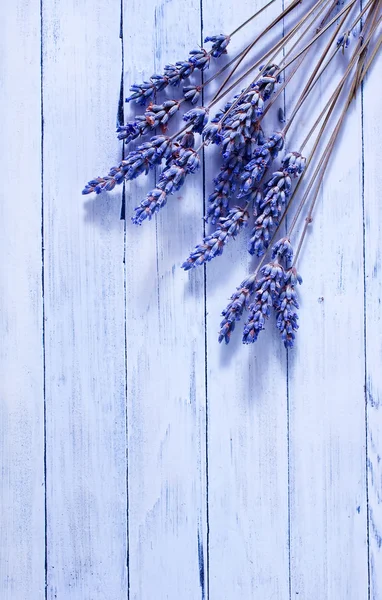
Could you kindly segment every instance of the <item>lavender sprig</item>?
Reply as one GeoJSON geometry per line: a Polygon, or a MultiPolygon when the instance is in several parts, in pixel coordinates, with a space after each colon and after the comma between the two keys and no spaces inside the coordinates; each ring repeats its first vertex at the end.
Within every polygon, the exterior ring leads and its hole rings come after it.
{"type": "Polygon", "coordinates": [[[95,192],[97,194],[105,191],[109,191],[113,189],[116,184],[120,184],[125,180],[133,180],[142,173],[146,174],[155,166],[161,163],[163,159],[168,157],[172,151],[173,145],[170,138],[165,136],[154,136],[151,140],[141,145],[135,150],[129,153],[125,159],[121,161],[117,167],[112,167],[108,175],[104,177],[99,177],[93,180],[89,181],[82,192],[83,195],[95,192]]]}
{"type": "Polygon", "coordinates": [[[247,321],[244,326],[243,337],[243,344],[250,344],[256,341],[260,333],[264,328],[265,322],[269,317],[272,306],[278,296],[284,275],[284,269],[277,260],[264,265],[260,270],[263,276],[257,281],[255,289],[255,300],[249,307],[249,316],[247,321]]]}
{"type": "Polygon", "coordinates": [[[235,328],[236,322],[240,320],[245,308],[248,308],[249,300],[250,297],[253,292],[256,279],[256,275],[251,275],[242,281],[236,292],[231,297],[231,301],[222,312],[223,320],[221,321],[218,341],[221,343],[224,339],[226,344],[229,343],[231,335],[235,328]]]}
{"type": "Polygon", "coordinates": [[[134,121],[130,121],[125,125],[117,127],[118,139],[124,140],[126,144],[148,133],[158,127],[161,127],[164,133],[167,128],[168,121],[179,111],[181,101],[170,99],[158,105],[151,102],[143,114],[137,115],[134,121]]]}
{"type": "Polygon", "coordinates": [[[226,49],[230,40],[229,36],[222,35],[207,37],[204,42],[213,41],[212,49],[208,51],[203,48],[195,49],[190,52],[187,60],[183,61],[178,61],[174,64],[169,64],[165,66],[163,74],[155,74],[151,76],[149,81],[145,81],[140,84],[134,84],[130,87],[131,95],[126,99],[126,103],[134,100],[137,104],[145,105],[147,101],[155,97],[156,93],[161,91],[168,86],[177,86],[186,79],[197,69],[202,71],[208,68],[211,57],[215,58],[219,58],[222,54],[226,53],[226,49]]]}
{"type": "Polygon", "coordinates": [[[260,271],[263,276],[256,282],[255,289],[255,297],[254,301],[249,307],[249,316],[244,328],[242,341],[246,344],[255,342],[259,334],[265,327],[265,321],[269,318],[271,309],[279,294],[285,271],[281,264],[276,260],[263,266],[260,271]]]}
{"type": "Polygon", "coordinates": [[[258,131],[259,127],[258,120],[263,111],[265,103],[270,97],[279,78],[276,74],[279,69],[277,65],[272,64],[267,67],[262,76],[251,85],[251,89],[247,90],[243,89],[240,93],[235,95],[233,99],[225,104],[223,108],[219,110],[209,124],[203,129],[203,137],[206,143],[223,144],[224,151],[228,153],[245,145],[245,139],[252,136],[254,131],[258,131]],[[229,111],[228,117],[220,124],[222,120],[229,111]],[[232,107],[235,101],[237,106],[232,107]]]}
{"type": "Polygon", "coordinates": [[[168,195],[172,195],[182,187],[188,174],[194,174],[200,167],[200,158],[197,152],[190,147],[185,147],[178,145],[167,161],[167,165],[161,174],[157,185],[135,209],[135,214],[132,218],[132,222],[137,225],[141,225],[143,221],[147,219],[151,220],[152,216],[165,206],[168,195]]]}
{"type": "Polygon", "coordinates": [[[214,180],[215,185],[214,190],[208,199],[207,213],[205,219],[207,223],[210,220],[212,224],[215,224],[218,219],[226,215],[226,210],[229,204],[229,200],[233,194],[236,188],[236,180],[243,167],[243,152],[238,152],[227,158],[223,158],[223,164],[220,172],[214,180]]]}
{"type": "Polygon", "coordinates": [[[238,198],[246,197],[252,193],[257,187],[271,163],[277,156],[279,152],[283,147],[284,143],[284,139],[282,133],[274,133],[265,141],[260,145],[257,146],[254,151],[252,160],[247,163],[241,176],[241,184],[238,198]]]}
{"type": "MultiPolygon", "coordinates": [[[[223,138],[220,132],[220,127],[219,123],[223,117],[228,111],[231,107],[234,101],[234,100],[226,103],[223,108],[220,109],[205,127],[202,133],[205,145],[211,144],[210,143],[219,145],[223,138]]],[[[235,98],[239,97],[237,95],[235,98]]]]}
{"type": "Polygon", "coordinates": [[[280,332],[285,347],[289,348],[293,347],[295,338],[295,333],[299,327],[298,320],[297,310],[299,306],[297,299],[297,294],[295,289],[298,283],[302,284],[302,278],[297,272],[296,268],[294,266],[285,272],[283,284],[281,288],[279,296],[274,301],[274,308],[276,312],[276,325],[280,332]]]}
{"type": "Polygon", "coordinates": [[[134,140],[148,132],[151,128],[148,123],[144,123],[142,122],[138,123],[135,121],[127,121],[126,125],[122,125],[117,127],[117,136],[119,140],[123,140],[127,143],[134,140]]]}
{"type": "Polygon", "coordinates": [[[249,218],[247,206],[243,207],[238,206],[231,209],[226,217],[220,218],[217,230],[209,236],[206,236],[201,244],[197,245],[188,258],[182,265],[183,270],[187,270],[203,264],[222,254],[226,243],[232,238],[235,238],[242,228],[246,226],[249,218]]]}
{"type": "MultiPolygon", "coordinates": [[[[249,317],[244,327],[243,343],[251,343],[257,340],[258,335],[265,326],[265,321],[269,318],[272,306],[278,311],[278,327],[282,329],[283,339],[290,341],[291,335],[296,328],[297,315],[292,312],[292,308],[297,306],[288,301],[295,299],[290,296],[291,274],[294,268],[289,267],[293,258],[293,250],[289,239],[283,238],[273,245],[271,261],[260,269],[261,278],[257,279],[257,272],[244,280],[231,297],[231,301],[222,313],[223,317],[219,334],[219,343],[223,340],[228,344],[236,322],[240,320],[245,308],[249,310],[249,317]],[[253,303],[249,304],[250,298],[254,294],[255,298],[253,303]]],[[[294,285],[296,280],[292,279],[294,285]]]]}
{"type": "Polygon", "coordinates": [[[234,149],[238,149],[244,145],[246,137],[250,137],[255,129],[259,129],[258,120],[264,109],[265,103],[269,98],[273,91],[275,86],[278,81],[278,77],[274,75],[278,69],[277,65],[270,65],[265,70],[262,76],[252,84],[248,90],[243,90],[240,94],[235,97],[237,102],[236,106],[229,106],[226,111],[227,104],[224,110],[223,116],[228,113],[228,115],[222,123],[221,131],[222,143],[225,153],[228,153],[234,149]]]}
{"type": "Polygon", "coordinates": [[[264,142],[263,133],[260,127],[254,127],[250,136],[246,136],[244,146],[238,150],[228,154],[223,153],[223,162],[220,173],[214,180],[214,191],[209,195],[207,210],[205,218],[206,222],[210,220],[213,225],[221,216],[225,216],[229,203],[230,198],[232,197],[236,189],[236,184],[238,179],[251,158],[258,144],[264,142]]]}
{"type": "Polygon", "coordinates": [[[306,160],[299,153],[291,152],[286,155],[282,162],[281,171],[275,171],[265,187],[263,200],[259,201],[257,209],[255,213],[256,218],[255,223],[248,245],[248,252],[253,255],[262,256],[268,247],[274,227],[278,225],[280,215],[284,204],[291,193],[292,185],[292,177],[297,177],[303,172],[306,160]]]}

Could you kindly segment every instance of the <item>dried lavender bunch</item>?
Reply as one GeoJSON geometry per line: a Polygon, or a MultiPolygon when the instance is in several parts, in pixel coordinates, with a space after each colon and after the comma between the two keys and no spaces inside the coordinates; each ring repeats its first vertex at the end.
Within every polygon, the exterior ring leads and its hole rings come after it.
{"type": "MultiPolygon", "coordinates": [[[[273,309],[276,316],[276,324],[286,348],[293,346],[298,325],[297,284],[302,282],[295,266],[308,226],[328,159],[348,106],[376,55],[379,45],[375,43],[369,58],[366,51],[381,20],[381,7],[377,0],[370,0],[352,23],[346,22],[356,2],[349,0],[333,15],[333,6],[322,0],[317,0],[297,24],[243,75],[255,72],[261,62],[265,63],[260,72],[245,88],[228,99],[208,123],[209,111],[225,94],[224,88],[240,63],[261,35],[217,73],[201,85],[191,82],[183,87],[183,99],[167,99],[156,104],[156,95],[169,86],[177,87],[196,70],[203,71],[209,66],[212,58],[218,58],[225,53],[231,37],[221,34],[206,38],[212,45],[211,50],[200,49],[191,51],[187,60],[166,65],[163,74],[154,74],[149,80],[131,87],[132,94],[127,100],[142,105],[149,103],[143,114],[138,115],[117,129],[119,139],[131,142],[156,130],[160,134],[137,146],[106,176],[89,181],[83,190],[83,194],[107,192],[123,181],[134,179],[165,163],[156,185],[137,206],[132,221],[140,225],[159,211],[167,202],[168,196],[178,191],[184,184],[188,176],[200,168],[200,149],[211,144],[217,146],[221,157],[220,169],[213,181],[214,188],[208,199],[205,221],[217,226],[190,254],[182,266],[185,271],[204,264],[223,253],[225,245],[247,226],[252,211],[255,219],[248,244],[249,253],[260,258],[256,271],[241,282],[223,313],[219,339],[228,343],[237,321],[241,319],[246,309],[249,314],[244,327],[243,342],[247,344],[256,341],[273,309]],[[363,16],[364,22],[363,33],[333,94],[297,152],[289,152],[264,183],[264,179],[284,145],[284,138],[302,105],[337,52],[348,47],[350,34],[363,16]],[[312,44],[334,25],[336,29],[314,67],[282,131],[266,136],[262,121],[277,97],[299,69],[312,44]],[[296,210],[287,236],[274,243],[274,239],[297,191],[343,91],[349,77],[351,87],[338,123],[296,210]],[[314,193],[295,257],[289,240],[311,190],[318,172],[318,186],[314,193]],[[202,90],[219,74],[237,62],[209,104],[199,105],[202,90]],[[194,106],[183,115],[183,128],[170,137],[165,134],[170,120],[180,114],[180,107],[186,100],[194,106]],[[321,120],[323,122],[307,160],[301,154],[321,120]],[[299,61],[281,85],[281,73],[300,57],[299,61]],[[327,12],[317,25],[314,10],[327,12]],[[230,207],[231,199],[236,196],[244,205],[230,207]],[[202,142],[195,151],[195,134],[201,134],[202,142]],[[299,45],[307,32],[311,34],[310,42],[299,45]],[[298,182],[293,192],[291,183],[298,178],[298,182]],[[299,33],[308,18],[308,26],[299,33]],[[268,253],[272,254],[263,265],[268,253]]],[[[293,2],[263,33],[270,31],[298,2],[293,2]]],[[[240,76],[227,90],[237,90],[244,76],[240,76]]]]}

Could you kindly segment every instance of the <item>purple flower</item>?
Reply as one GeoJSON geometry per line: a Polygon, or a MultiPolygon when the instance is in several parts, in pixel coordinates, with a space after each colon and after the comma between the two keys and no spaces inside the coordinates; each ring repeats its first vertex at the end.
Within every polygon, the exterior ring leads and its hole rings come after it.
{"type": "MultiPolygon", "coordinates": [[[[273,92],[276,84],[280,82],[280,76],[278,75],[279,69],[278,65],[272,64],[265,69],[263,74],[259,77],[253,85],[259,89],[262,99],[265,101],[269,99],[273,92]]],[[[264,66],[260,66],[259,68],[260,72],[264,66]]]]}
{"type": "MultiPolygon", "coordinates": [[[[167,165],[160,175],[159,181],[155,189],[149,192],[144,200],[135,208],[135,214],[132,218],[133,223],[140,226],[145,219],[151,219],[153,215],[159,211],[167,203],[167,196],[173,194],[181,188],[185,181],[187,175],[195,173],[200,166],[200,159],[197,153],[191,148],[183,147],[178,144],[173,147],[172,155],[167,160],[167,165]]],[[[190,140],[193,144],[193,136],[190,140]]]]}
{"type": "Polygon", "coordinates": [[[159,188],[156,188],[147,194],[146,199],[142,200],[139,206],[134,210],[136,211],[134,217],[132,217],[132,222],[137,225],[141,225],[144,220],[147,219],[151,220],[152,216],[156,213],[166,204],[167,200],[167,193],[163,190],[159,188]]]}
{"type": "Polygon", "coordinates": [[[177,138],[177,139],[179,146],[185,148],[193,148],[194,146],[195,138],[194,133],[190,130],[183,133],[177,138]]]}
{"type": "Polygon", "coordinates": [[[191,101],[192,104],[196,104],[198,102],[202,88],[201,86],[195,85],[188,85],[190,86],[185,86],[183,89],[183,93],[184,97],[187,101],[191,101]]]}
{"type": "Polygon", "coordinates": [[[208,108],[202,107],[196,107],[184,114],[183,119],[184,121],[189,122],[192,126],[192,130],[197,133],[201,134],[204,128],[208,121],[208,108]]]}
{"type": "Polygon", "coordinates": [[[204,41],[205,43],[209,42],[213,43],[211,50],[211,55],[215,58],[219,58],[223,54],[227,53],[226,49],[230,41],[230,37],[227,35],[221,34],[219,35],[211,36],[207,36],[204,41]]]}
{"type": "Polygon", "coordinates": [[[208,223],[209,219],[213,225],[221,217],[225,216],[229,201],[236,188],[236,180],[242,169],[245,163],[243,156],[244,152],[242,151],[234,154],[227,158],[223,158],[223,165],[219,174],[214,180],[214,192],[209,196],[207,209],[207,213],[205,219],[208,223]]]}
{"type": "Polygon", "coordinates": [[[256,188],[263,177],[267,169],[276,157],[278,153],[282,148],[284,143],[283,137],[281,133],[275,133],[260,145],[255,148],[252,159],[247,163],[241,176],[241,184],[238,198],[244,197],[252,193],[256,188]]]}
{"type": "Polygon", "coordinates": [[[277,260],[263,266],[260,271],[263,276],[255,283],[255,297],[254,301],[249,307],[249,316],[244,328],[242,341],[246,344],[251,343],[257,340],[260,331],[264,329],[266,319],[269,319],[270,311],[279,294],[282,283],[284,279],[284,269],[277,260]]]}
{"type": "Polygon", "coordinates": [[[131,121],[125,124],[127,125],[117,127],[118,139],[123,140],[127,143],[135,139],[141,135],[143,135],[146,131],[143,132],[141,127],[135,121],[131,121]]]}
{"type": "Polygon", "coordinates": [[[256,214],[256,218],[254,227],[252,231],[248,245],[248,250],[250,254],[260,256],[264,254],[269,245],[273,230],[278,224],[283,206],[291,193],[292,183],[292,177],[296,177],[301,174],[305,166],[305,158],[294,152],[286,154],[281,166],[282,170],[274,172],[272,176],[265,186],[264,193],[264,198],[259,202],[256,214]]]}
{"type": "MultiPolygon", "coordinates": [[[[214,43],[209,53],[203,48],[190,51],[188,60],[182,61],[177,61],[175,65],[171,64],[166,65],[163,74],[153,74],[148,81],[138,84],[134,84],[130,87],[131,95],[126,100],[127,103],[133,100],[138,104],[145,105],[148,99],[155,97],[156,93],[161,91],[169,85],[176,86],[191,75],[195,69],[203,70],[208,67],[211,57],[218,58],[224,53],[229,42],[229,36],[219,35],[205,39],[214,43]]],[[[196,103],[197,99],[192,102],[196,103]]]]}
{"type": "Polygon", "coordinates": [[[140,84],[134,84],[130,87],[130,91],[133,92],[127,99],[126,97],[126,102],[131,102],[129,101],[135,100],[137,104],[145,105],[147,100],[151,98],[151,96],[156,92],[156,87],[153,81],[145,81],[140,84]]]}
{"type": "Polygon", "coordinates": [[[272,249],[272,257],[273,261],[277,257],[284,260],[286,266],[288,267],[291,262],[292,262],[293,258],[293,249],[289,239],[285,237],[277,241],[274,245],[272,249]]]}
{"type": "Polygon", "coordinates": [[[297,177],[304,171],[306,163],[306,158],[299,153],[295,152],[289,152],[284,158],[282,162],[282,169],[292,176],[297,177]]]}
{"type": "Polygon", "coordinates": [[[112,167],[107,177],[99,177],[88,182],[82,193],[87,194],[94,192],[98,194],[104,191],[109,191],[113,189],[116,184],[120,184],[124,180],[131,180],[136,178],[142,173],[147,174],[150,169],[161,163],[162,160],[170,155],[173,147],[171,140],[165,136],[154,136],[151,140],[139,146],[136,150],[129,153],[124,160],[119,163],[118,167],[112,167]]]}
{"type": "Polygon", "coordinates": [[[246,146],[250,139],[253,145],[250,153],[248,159],[252,158],[254,150],[257,144],[262,143],[263,139],[263,135],[258,122],[258,117],[256,112],[250,102],[245,102],[241,101],[236,107],[234,107],[222,124],[220,133],[223,156],[229,156],[232,152],[237,151],[246,146]]]}
{"type": "Polygon", "coordinates": [[[232,238],[235,238],[242,228],[246,226],[248,221],[249,215],[246,207],[234,207],[229,212],[227,217],[221,217],[216,231],[212,234],[204,238],[202,243],[196,246],[186,261],[182,265],[183,270],[188,270],[192,268],[203,264],[222,254],[226,243],[232,238]]]}
{"type": "Polygon", "coordinates": [[[141,123],[146,124],[151,130],[159,126],[165,128],[169,120],[172,116],[178,112],[180,105],[179,101],[173,100],[168,100],[160,104],[150,104],[144,114],[137,116],[136,120],[138,124],[141,123]]]}
{"type": "Polygon", "coordinates": [[[213,119],[211,119],[210,123],[206,125],[202,133],[205,143],[209,144],[210,143],[216,144],[220,144],[223,138],[220,131],[219,123],[223,117],[228,111],[232,105],[234,101],[231,101],[227,103],[226,102],[225,106],[216,113],[213,119]]]}
{"type": "Polygon", "coordinates": [[[192,64],[198,69],[202,71],[209,67],[210,60],[211,58],[211,54],[201,47],[200,49],[195,50],[191,50],[189,59],[192,64]]]}
{"type": "Polygon", "coordinates": [[[231,300],[227,307],[222,312],[222,316],[225,318],[220,322],[219,343],[224,339],[226,344],[229,343],[231,335],[235,328],[236,321],[239,321],[245,308],[248,308],[249,298],[253,292],[256,279],[256,275],[252,275],[243,280],[243,281],[237,289],[237,291],[231,296],[231,300]]]}
{"type": "Polygon", "coordinates": [[[298,318],[297,311],[299,307],[295,288],[298,283],[302,284],[302,278],[297,272],[295,267],[291,267],[284,275],[284,281],[279,294],[274,300],[274,308],[276,312],[276,325],[280,332],[285,347],[290,348],[294,346],[295,334],[298,328],[298,318]]]}

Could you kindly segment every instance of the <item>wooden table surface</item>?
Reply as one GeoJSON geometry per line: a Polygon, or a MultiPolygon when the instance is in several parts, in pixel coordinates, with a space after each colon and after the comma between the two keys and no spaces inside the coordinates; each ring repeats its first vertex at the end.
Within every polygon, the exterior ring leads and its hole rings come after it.
{"type": "MultiPolygon", "coordinates": [[[[241,345],[239,330],[227,347],[216,342],[221,310],[251,266],[244,234],[205,269],[184,272],[179,266],[203,235],[203,208],[216,167],[209,148],[204,166],[152,221],[137,227],[130,222],[131,212],[154,182],[154,174],[125,186],[126,222],[120,219],[123,189],[95,197],[80,195],[85,183],[120,161],[122,150],[114,128],[132,110],[122,102],[130,86],[182,58],[207,35],[231,31],[263,4],[263,0],[41,0],[13,0],[0,5],[0,101],[2,120],[0,152],[3,182],[0,188],[0,391],[1,461],[0,600],[359,600],[382,599],[382,395],[381,246],[382,188],[381,61],[375,65],[349,111],[323,184],[312,227],[298,267],[305,281],[299,290],[301,308],[296,347],[287,353],[275,328],[270,325],[254,346],[241,345]]],[[[230,43],[231,57],[283,8],[278,0],[230,43]]],[[[287,117],[299,88],[291,83],[284,99],[287,117]]],[[[302,116],[289,139],[303,140],[306,117],[302,116]]],[[[331,73],[325,75],[315,102],[320,102],[331,73]]]]}

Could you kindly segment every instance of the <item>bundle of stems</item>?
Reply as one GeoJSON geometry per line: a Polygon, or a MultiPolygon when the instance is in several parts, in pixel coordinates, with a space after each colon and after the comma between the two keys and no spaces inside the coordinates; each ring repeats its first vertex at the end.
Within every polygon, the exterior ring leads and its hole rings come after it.
{"type": "Polygon", "coordinates": [[[99,194],[164,164],[156,185],[134,210],[133,223],[140,225],[164,207],[169,197],[184,185],[187,177],[199,170],[203,148],[214,145],[221,154],[221,168],[214,180],[206,208],[205,221],[214,227],[194,249],[181,266],[186,270],[202,265],[223,253],[226,244],[233,239],[253,220],[248,246],[249,253],[259,258],[255,270],[241,282],[224,311],[218,339],[228,343],[237,322],[248,311],[243,333],[243,343],[254,343],[273,310],[276,315],[276,324],[286,348],[293,346],[298,325],[297,284],[303,282],[297,270],[298,261],[319,195],[319,190],[350,104],[377,56],[381,45],[382,4],[380,0],[368,0],[361,11],[357,0],[346,0],[340,8],[336,0],[294,0],[238,54],[208,78],[196,84],[192,79],[194,71],[205,71],[217,59],[226,54],[230,39],[239,33],[274,1],[272,1],[228,35],[220,34],[207,37],[205,41],[213,44],[209,51],[203,48],[190,51],[189,59],[165,66],[163,74],[154,74],[147,82],[131,85],[131,95],[127,100],[147,108],[118,129],[118,137],[128,144],[146,136],[150,137],[125,154],[123,160],[105,176],[90,181],[82,192],[99,194]],[[297,96],[289,118],[281,131],[264,132],[265,118],[292,80],[297,96]],[[300,122],[300,111],[308,100],[321,108],[299,147],[285,153],[277,169],[271,166],[283,148],[288,133],[288,145],[293,148],[293,131],[300,122]],[[194,105],[182,115],[184,123],[172,136],[167,133],[170,120],[180,115],[182,104],[194,105]],[[198,105],[200,98],[206,99],[212,81],[221,78],[218,89],[207,103],[198,105]],[[324,80],[328,98],[322,101],[322,86],[316,85],[324,80]],[[189,78],[182,95],[172,93],[189,78]],[[250,63],[239,76],[239,68],[251,55],[250,63]],[[279,23],[283,23],[283,36],[271,41],[279,32],[279,23]],[[220,107],[210,120],[210,112],[216,105],[220,107]],[[284,225],[287,215],[291,215],[287,230],[284,225]],[[158,96],[168,94],[159,104],[158,96]],[[195,136],[201,136],[196,149],[195,136]]]}

